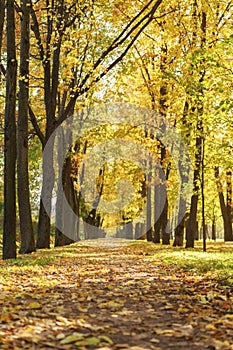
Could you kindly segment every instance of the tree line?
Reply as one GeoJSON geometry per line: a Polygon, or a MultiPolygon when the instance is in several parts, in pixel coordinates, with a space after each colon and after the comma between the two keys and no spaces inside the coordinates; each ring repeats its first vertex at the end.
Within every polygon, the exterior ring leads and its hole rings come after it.
{"type": "MultiPolygon", "coordinates": [[[[42,169],[43,174],[41,194],[45,194],[49,209],[45,208],[42,199],[39,206],[37,234],[35,239],[31,212],[30,167],[36,157],[40,159],[48,141],[55,130],[75,113],[79,113],[81,122],[82,110],[97,103],[110,101],[131,102],[150,108],[172,124],[181,135],[189,151],[193,167],[192,195],[190,203],[184,203],[184,197],[180,196],[178,211],[187,204],[187,212],[175,227],[175,245],[183,245],[184,231],[186,226],[186,248],[194,246],[199,221],[203,227],[203,235],[205,239],[205,219],[212,221],[214,232],[218,214],[222,215],[225,240],[233,240],[232,227],[232,98],[231,94],[232,78],[231,61],[233,39],[230,32],[231,2],[201,2],[194,0],[190,3],[186,1],[168,3],[163,0],[152,1],[115,1],[111,4],[103,1],[55,1],[1,0],[0,24],[1,84],[2,95],[1,102],[4,118],[4,209],[3,232],[3,259],[15,258],[17,253],[16,244],[16,226],[18,209],[20,228],[20,253],[29,253],[37,249],[50,247],[52,198],[55,179],[53,154],[42,169]],[[34,156],[30,149],[32,143],[40,146],[34,156]],[[216,201],[209,203],[217,194],[220,205],[216,210],[216,201]]],[[[149,241],[170,243],[170,235],[167,229],[173,192],[172,186],[165,200],[162,213],[153,225],[152,218],[155,213],[158,194],[152,188],[151,174],[144,175],[130,164],[122,165],[121,171],[99,168],[99,198],[109,192],[115,174],[121,176],[125,168],[131,169],[125,174],[136,185],[141,204],[146,197],[146,221],[144,230],[149,241]],[[134,176],[139,172],[139,180],[134,176]]],[[[91,144],[103,131],[104,127],[77,144],[65,160],[62,173],[64,190],[68,199],[85,221],[93,226],[103,226],[103,218],[97,210],[87,209],[77,184],[83,173],[74,158],[85,156],[91,144]]],[[[168,186],[175,178],[167,149],[163,144],[156,142],[149,127],[140,136],[153,151],[165,175],[168,186]]],[[[130,223],[136,214],[134,202],[127,213],[121,213],[120,224],[130,223]]],[[[56,229],[55,246],[72,242],[60,230],[56,229]]],[[[57,221],[62,219],[58,190],[57,201],[57,221]]],[[[181,160],[178,167],[183,167],[181,160]]]]}

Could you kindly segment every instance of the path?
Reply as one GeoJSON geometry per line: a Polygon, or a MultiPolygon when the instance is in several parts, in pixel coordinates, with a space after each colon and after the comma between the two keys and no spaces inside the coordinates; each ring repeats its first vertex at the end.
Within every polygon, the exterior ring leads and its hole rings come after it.
{"type": "Polygon", "coordinates": [[[101,242],[86,242],[77,249],[75,245],[64,249],[65,253],[60,248],[47,254],[56,254],[56,259],[45,265],[35,263],[40,253],[35,253],[35,259],[31,266],[19,267],[9,266],[9,274],[2,283],[1,288],[0,303],[2,307],[0,319],[0,349],[61,349],[142,350],[159,350],[163,349],[170,350],[233,350],[233,314],[232,297],[226,288],[217,285],[216,281],[183,272],[172,266],[165,265],[159,258],[146,250],[129,244],[109,240],[101,242]]]}

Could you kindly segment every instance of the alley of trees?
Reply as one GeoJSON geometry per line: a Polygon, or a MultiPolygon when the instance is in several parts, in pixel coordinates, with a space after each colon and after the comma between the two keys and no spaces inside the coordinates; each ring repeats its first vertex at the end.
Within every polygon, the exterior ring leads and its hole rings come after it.
{"type": "Polygon", "coordinates": [[[112,236],[133,239],[145,238],[149,241],[177,246],[194,247],[195,239],[203,239],[203,249],[206,250],[206,239],[233,241],[232,223],[233,211],[232,199],[233,99],[232,91],[233,83],[233,35],[232,28],[233,2],[212,0],[173,1],[159,0],[128,0],[122,1],[78,0],[0,0],[0,67],[1,189],[0,206],[3,225],[2,239],[3,259],[16,258],[19,245],[19,253],[29,253],[41,248],[49,248],[52,240],[56,246],[66,245],[78,240],[112,236]],[[132,122],[122,123],[112,117],[111,124],[101,113],[101,105],[111,106],[122,105],[132,113],[132,122]],[[123,141],[121,147],[112,142],[117,139],[139,145],[139,150],[148,150],[156,161],[156,166],[148,156],[142,157],[146,172],[128,156],[129,150],[123,141]],[[100,144],[111,145],[111,151],[119,154],[125,150],[125,154],[114,159],[105,154],[107,161],[95,165],[93,149],[101,149],[100,144]],[[162,130],[171,129],[182,141],[179,146],[176,138],[171,138],[169,147],[156,135],[155,130],[158,125],[162,130]],[[66,232],[67,218],[62,195],[63,191],[75,217],[66,232]],[[127,194],[130,199],[122,208],[107,212],[100,203],[124,203],[127,194]],[[143,107],[150,117],[145,123],[137,123],[137,111],[143,107]],[[93,202],[88,204],[84,193],[93,191],[88,187],[95,183],[93,202]],[[55,152],[48,152],[42,167],[42,160],[48,143],[55,152]],[[92,155],[89,173],[85,167],[84,160],[92,155]],[[82,131],[93,116],[92,128],[82,131]],[[181,147],[179,156],[174,160],[174,149],[181,147]],[[81,129],[80,137],[73,137],[77,128],[81,129]],[[72,145],[64,155],[70,140],[72,145]],[[128,194],[129,182],[133,193],[128,194]],[[121,192],[116,193],[121,183],[121,192]]]}

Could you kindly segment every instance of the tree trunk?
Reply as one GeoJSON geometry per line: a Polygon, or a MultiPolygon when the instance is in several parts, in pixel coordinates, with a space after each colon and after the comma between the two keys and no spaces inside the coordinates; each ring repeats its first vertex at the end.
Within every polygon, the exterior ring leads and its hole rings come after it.
{"type": "MultiPolygon", "coordinates": [[[[196,139],[195,158],[195,167],[193,181],[193,193],[191,198],[191,202],[189,218],[187,222],[186,239],[186,248],[194,248],[194,240],[198,237],[197,226],[196,221],[197,223],[197,214],[198,200],[200,187],[199,184],[200,180],[201,160],[201,136],[197,135],[196,139]]],[[[202,128],[199,123],[198,129],[199,133],[202,129],[202,128]]]]}
{"type": "Polygon", "coordinates": [[[4,213],[3,236],[3,259],[16,258],[16,194],[15,181],[16,159],[16,91],[16,85],[17,67],[16,56],[15,33],[14,1],[15,0],[7,0],[6,6],[7,16],[7,63],[6,86],[5,122],[4,131],[4,213]]]}
{"type": "MultiPolygon", "coordinates": [[[[52,195],[54,184],[54,177],[53,156],[54,140],[50,139],[51,143],[50,144],[51,149],[49,150],[46,159],[46,163],[43,157],[42,176],[43,176],[42,181],[42,187],[40,203],[39,215],[37,235],[37,239],[36,246],[38,249],[45,248],[50,248],[50,229],[51,225],[50,223],[50,219],[52,204],[52,195]]],[[[45,138],[48,139],[48,137],[45,138]]]]}
{"type": "MultiPolygon", "coordinates": [[[[204,103],[203,105],[204,93],[203,85],[205,74],[205,69],[197,67],[199,78],[197,84],[197,95],[196,100],[194,103],[193,108],[196,113],[197,117],[196,135],[195,156],[195,165],[193,183],[193,194],[191,198],[190,216],[188,222],[187,229],[187,233],[186,248],[194,248],[194,243],[195,237],[197,233],[196,231],[197,209],[201,178],[201,171],[202,151],[203,129],[203,124],[202,119],[204,111],[204,103]]],[[[201,16],[201,49],[205,50],[206,34],[206,13],[202,11],[201,16]]],[[[194,26],[196,26],[197,14],[197,3],[195,0],[193,16],[195,21],[194,26]]],[[[196,39],[196,27],[195,29],[194,36],[195,37],[194,44],[196,39]]],[[[204,57],[202,60],[203,67],[204,65],[204,57]]]]}
{"type": "MultiPolygon", "coordinates": [[[[190,213],[189,218],[187,222],[186,237],[186,248],[194,248],[194,242],[195,238],[198,234],[197,231],[196,220],[197,212],[198,196],[197,194],[193,194],[191,198],[191,202],[190,213]]],[[[198,186],[194,184],[194,188],[198,186]]]]}
{"type": "Polygon", "coordinates": [[[226,173],[226,186],[227,184],[226,193],[226,209],[229,225],[229,235],[227,238],[227,240],[233,240],[232,221],[232,217],[233,217],[232,213],[233,209],[232,204],[232,173],[229,169],[226,173]]]}
{"type": "Polygon", "coordinates": [[[233,241],[232,221],[231,217],[231,213],[228,208],[227,204],[225,202],[223,191],[223,187],[219,177],[219,168],[217,167],[215,167],[215,175],[218,192],[221,210],[223,219],[224,227],[224,241],[233,241]]]}
{"type": "Polygon", "coordinates": [[[176,246],[182,247],[183,245],[184,237],[185,221],[185,217],[184,217],[177,226],[175,230],[175,238],[173,244],[174,248],[176,246]]]}
{"type": "Polygon", "coordinates": [[[57,192],[56,204],[55,233],[55,239],[54,246],[61,246],[65,245],[64,238],[65,238],[63,233],[64,231],[64,218],[63,197],[63,181],[59,181],[62,179],[63,169],[64,144],[64,131],[61,127],[61,131],[58,136],[57,148],[57,152],[58,158],[57,156],[59,178],[57,192]]]}
{"type": "MultiPolygon", "coordinates": [[[[164,76],[166,73],[168,64],[167,59],[168,50],[166,41],[161,44],[160,70],[162,77],[162,82],[160,87],[159,98],[159,112],[162,117],[166,120],[167,116],[167,112],[168,106],[167,104],[168,84],[164,76]]],[[[157,224],[156,230],[161,232],[162,236],[162,244],[170,244],[170,233],[167,232],[168,214],[168,199],[166,194],[166,197],[163,209],[160,207],[160,211],[162,210],[159,220],[157,224]]],[[[161,151],[160,161],[161,167],[166,175],[166,180],[168,180],[169,174],[169,166],[165,167],[164,162],[167,156],[166,152],[166,148],[161,143],[160,147],[161,151]]],[[[159,238],[160,234],[159,235],[157,231],[156,236],[156,240],[159,238]]],[[[162,26],[162,36],[164,31],[162,26]]],[[[162,202],[160,198],[160,205],[162,202]]]]}
{"type": "MultiPolygon", "coordinates": [[[[178,219],[175,225],[175,238],[172,246],[183,246],[185,229],[187,216],[187,205],[185,197],[184,199],[184,194],[185,188],[188,183],[189,179],[187,172],[187,165],[191,160],[187,159],[183,148],[183,144],[181,142],[179,149],[179,157],[178,166],[179,172],[182,181],[180,189],[179,198],[178,219]]],[[[188,99],[186,99],[184,105],[182,116],[182,126],[181,135],[185,141],[186,145],[190,143],[190,125],[187,125],[187,118],[189,110],[189,104],[188,99]]]]}
{"type": "MultiPolygon", "coordinates": [[[[186,202],[181,193],[180,196],[179,204],[178,223],[178,224],[175,229],[175,238],[173,244],[173,246],[183,246],[184,236],[186,223],[187,213],[185,213],[186,206],[186,202]]],[[[183,179],[183,183],[184,185],[187,183],[186,180],[188,181],[188,177],[187,179],[183,179]]],[[[183,164],[180,164],[180,170],[183,164]]],[[[181,192],[183,191],[183,188],[181,188],[181,192]]]]}
{"type": "Polygon", "coordinates": [[[21,242],[20,253],[30,253],[35,251],[35,243],[32,223],[30,201],[29,185],[28,162],[28,122],[29,90],[29,46],[30,48],[29,39],[29,10],[30,12],[29,3],[27,0],[21,0],[21,7],[22,11],[21,20],[21,30],[20,53],[20,68],[19,91],[19,100],[18,104],[19,108],[18,113],[18,155],[17,159],[18,193],[19,214],[20,220],[20,228],[21,242]]]}
{"type": "Polygon", "coordinates": [[[216,242],[216,227],[215,220],[213,220],[212,223],[212,240],[215,240],[216,242]]]}
{"type": "MultiPolygon", "coordinates": [[[[58,93],[59,77],[59,71],[60,63],[59,65],[61,47],[62,35],[58,36],[54,50],[52,53],[52,46],[51,42],[53,26],[54,26],[53,19],[49,13],[52,9],[48,8],[46,42],[46,51],[41,53],[43,62],[44,74],[44,101],[46,113],[46,128],[45,143],[50,140],[51,151],[49,155],[47,165],[43,160],[43,170],[42,187],[39,216],[36,248],[50,248],[50,231],[51,225],[50,221],[52,200],[52,194],[54,186],[53,150],[54,144],[54,140],[51,139],[51,136],[55,130],[56,126],[57,97],[58,93]]],[[[58,21],[55,30],[59,33],[60,20],[62,19],[63,9],[63,2],[60,2],[56,8],[58,21]]],[[[37,25],[36,21],[34,21],[35,28],[37,25]]],[[[40,32],[38,32],[39,38],[40,36],[40,32]]]]}
{"type": "Polygon", "coordinates": [[[154,186],[154,231],[153,242],[156,243],[160,243],[160,233],[161,225],[160,221],[161,211],[160,206],[161,208],[161,186],[160,184],[156,186],[154,186]]]}
{"type": "MultiPolygon", "coordinates": [[[[69,124],[64,128],[60,126],[60,132],[58,136],[57,149],[57,158],[59,177],[62,180],[58,182],[56,205],[55,242],[54,246],[59,246],[68,245],[75,242],[79,240],[79,211],[78,196],[74,185],[74,181],[72,177],[72,166],[70,158],[65,158],[66,155],[64,153],[67,148],[67,146],[72,144],[72,122],[69,118],[69,124]],[[71,208],[71,212],[65,213],[63,202],[64,194],[71,208]],[[65,232],[64,225],[66,223],[69,222],[69,226],[68,231],[65,232]],[[68,215],[73,211],[76,215],[76,217],[68,215]]],[[[80,146],[77,142],[76,147],[76,152],[80,151],[79,150],[80,146]]],[[[62,109],[60,105],[58,110],[62,109]]]]}
{"type": "Polygon", "coordinates": [[[0,10],[1,8],[0,15],[0,57],[1,59],[2,47],[3,31],[4,26],[5,14],[5,9],[6,1],[4,0],[0,0],[0,10]]]}
{"type": "Polygon", "coordinates": [[[206,249],[206,241],[208,232],[207,231],[207,226],[205,223],[205,190],[204,192],[205,184],[205,177],[204,173],[205,161],[205,141],[204,136],[202,136],[201,147],[202,148],[201,153],[201,190],[202,208],[202,220],[203,238],[203,250],[205,253],[206,249]]]}
{"type": "Polygon", "coordinates": [[[170,243],[170,233],[168,229],[168,201],[167,196],[165,202],[165,203],[161,217],[162,231],[162,244],[165,245],[169,245],[170,243]]]}
{"type": "Polygon", "coordinates": [[[152,212],[152,202],[151,198],[152,194],[151,187],[151,181],[152,177],[151,168],[151,164],[149,164],[149,172],[147,176],[147,194],[146,213],[146,233],[147,241],[152,241],[152,220],[151,214],[152,212]]]}
{"type": "Polygon", "coordinates": [[[144,223],[138,222],[137,224],[136,222],[135,228],[135,232],[134,239],[141,240],[147,239],[146,238],[146,236],[145,231],[146,233],[145,225],[144,223]]]}
{"type": "MultiPolygon", "coordinates": [[[[61,221],[59,226],[64,227],[64,221],[66,221],[66,226],[68,222],[68,231],[66,236],[64,230],[60,231],[57,227],[55,233],[55,246],[59,246],[68,245],[75,242],[77,239],[76,235],[77,233],[77,226],[76,228],[77,221],[74,217],[70,218],[69,213],[65,213],[63,207],[60,195],[63,191],[70,206],[71,211],[75,212],[78,216],[77,207],[77,195],[75,190],[71,172],[71,158],[67,157],[63,168],[60,163],[58,167],[61,167],[62,185],[62,188],[58,188],[57,195],[56,218],[56,223],[57,220],[61,221]],[[60,213],[59,211],[60,208],[60,213]]],[[[61,140],[61,143],[65,142],[63,134],[63,140],[61,140]]]]}
{"type": "Polygon", "coordinates": [[[133,239],[133,226],[132,222],[129,222],[126,227],[126,233],[125,238],[128,239],[133,239]]]}
{"type": "MultiPolygon", "coordinates": [[[[36,248],[41,249],[46,248],[50,248],[50,226],[51,228],[50,221],[50,217],[47,212],[44,206],[42,199],[40,201],[39,217],[38,222],[37,235],[36,248]]],[[[45,187],[46,186],[42,185],[42,193],[46,192],[45,191],[45,187]]]]}

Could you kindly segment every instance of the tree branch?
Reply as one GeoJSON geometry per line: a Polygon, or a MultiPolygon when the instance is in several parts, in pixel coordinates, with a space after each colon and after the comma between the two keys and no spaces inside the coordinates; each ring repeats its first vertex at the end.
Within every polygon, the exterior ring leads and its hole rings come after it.
{"type": "MultiPolygon", "coordinates": [[[[143,22],[145,22],[137,32],[135,33],[130,42],[122,53],[111,63],[106,67],[102,73],[93,80],[92,84],[98,82],[123,59],[135,42],[136,40],[142,32],[149,24],[153,19],[154,14],[157,9],[163,0],[157,0],[150,11],[146,14],[135,25],[134,23],[145,11],[153,1],[149,1],[149,2],[130,22],[123,30],[117,38],[113,42],[103,53],[100,57],[95,63],[92,71],[97,69],[109,55],[112,52],[118,47],[124,43],[130,36],[143,22]],[[129,29],[133,23],[133,28],[129,29]]],[[[91,72],[86,74],[86,75],[76,91],[70,99],[65,109],[63,114],[57,119],[56,126],[58,126],[69,116],[69,111],[73,108],[78,97],[89,91],[92,85],[85,86],[86,83],[91,76],[91,72]]]]}
{"type": "Polygon", "coordinates": [[[43,134],[40,129],[39,125],[38,125],[36,117],[30,105],[29,106],[29,112],[30,120],[36,133],[36,134],[40,140],[42,144],[42,148],[46,147],[45,146],[45,138],[43,134]]]}

